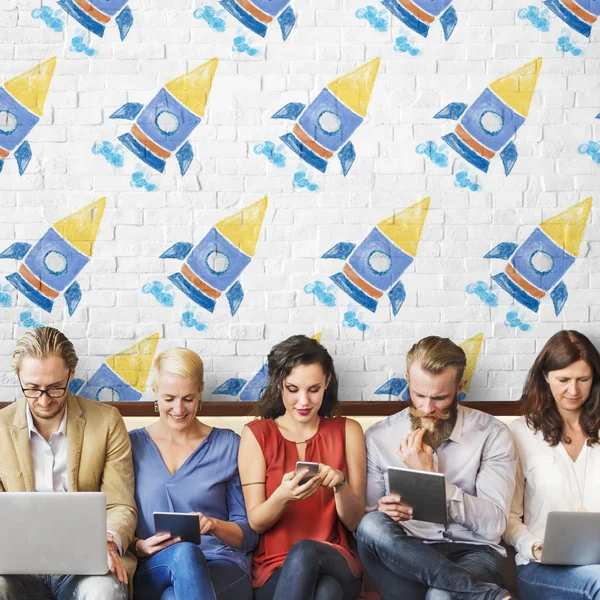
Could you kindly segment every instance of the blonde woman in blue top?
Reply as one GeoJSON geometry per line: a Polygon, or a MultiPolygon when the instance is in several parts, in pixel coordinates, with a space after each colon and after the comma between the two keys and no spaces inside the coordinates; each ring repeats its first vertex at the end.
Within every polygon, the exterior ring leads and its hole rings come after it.
{"type": "Polygon", "coordinates": [[[174,348],[161,353],[155,360],[153,370],[154,379],[153,386],[159,418],[151,426],[130,432],[136,481],[135,498],[138,506],[139,520],[132,549],[140,560],[134,581],[135,598],[139,600],[248,600],[252,598],[250,553],[258,541],[258,536],[249,528],[237,467],[239,436],[231,430],[208,427],[197,419],[203,390],[203,363],[197,354],[185,348],[174,348]],[[198,513],[201,535],[200,545],[173,539],[168,534],[156,535],[152,515],[156,512],[198,513]]]}

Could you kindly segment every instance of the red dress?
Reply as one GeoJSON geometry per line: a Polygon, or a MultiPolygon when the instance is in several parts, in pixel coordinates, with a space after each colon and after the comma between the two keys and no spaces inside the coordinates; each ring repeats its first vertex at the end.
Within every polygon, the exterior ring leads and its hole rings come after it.
{"type": "MultiPolygon", "coordinates": [[[[361,574],[360,562],[350,549],[348,541],[349,533],[337,516],[333,491],[322,487],[308,499],[290,502],[279,521],[262,535],[253,557],[253,587],[262,587],[276,569],[282,566],[291,547],[297,542],[303,540],[312,540],[327,543],[339,551],[346,560],[353,575],[357,577],[361,574]]],[[[270,497],[279,486],[284,474],[295,470],[295,464],[299,460],[296,443],[285,439],[273,419],[255,420],[248,424],[262,450],[266,464],[266,498],[270,497]]],[[[326,464],[347,474],[345,454],[345,429],[346,421],[345,417],[327,418],[321,417],[318,431],[306,442],[305,461],[326,464]]]]}

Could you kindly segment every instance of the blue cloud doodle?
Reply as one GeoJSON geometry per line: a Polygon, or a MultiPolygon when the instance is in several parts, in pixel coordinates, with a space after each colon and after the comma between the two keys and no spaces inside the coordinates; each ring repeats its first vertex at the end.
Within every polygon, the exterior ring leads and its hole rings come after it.
{"type": "Polygon", "coordinates": [[[589,142],[579,145],[578,149],[578,153],[584,155],[589,155],[593,162],[600,165],[600,143],[593,141],[589,141],[589,142]]]}
{"type": "Polygon", "coordinates": [[[335,286],[333,284],[327,285],[321,281],[316,281],[304,286],[304,292],[307,294],[313,294],[319,302],[327,306],[332,307],[336,306],[335,286]]]}
{"type": "Polygon", "coordinates": [[[421,50],[415,46],[413,39],[409,39],[408,36],[403,34],[399,36],[395,39],[394,46],[394,51],[402,53],[407,53],[411,56],[417,56],[421,54],[421,50]]]}
{"type": "Polygon", "coordinates": [[[517,13],[518,19],[529,21],[533,27],[542,32],[548,32],[550,29],[549,13],[547,9],[540,10],[537,6],[530,5],[526,8],[520,9],[517,13]]]}
{"type": "Polygon", "coordinates": [[[144,188],[146,191],[151,192],[157,190],[157,185],[148,181],[145,174],[141,171],[136,171],[132,173],[130,182],[130,186],[136,188],[144,188]]]}
{"type": "Polygon", "coordinates": [[[254,153],[258,155],[262,154],[266,157],[268,161],[277,167],[282,168],[286,166],[286,156],[283,152],[284,147],[283,143],[277,146],[271,141],[265,141],[265,142],[256,144],[253,149],[254,153]]]}
{"type": "Polygon", "coordinates": [[[193,11],[193,17],[198,20],[204,20],[212,30],[219,32],[224,32],[226,28],[226,22],[224,18],[225,12],[224,10],[217,10],[210,6],[204,6],[193,11]]]}
{"type": "Polygon", "coordinates": [[[64,13],[61,9],[53,10],[51,6],[44,5],[31,11],[31,15],[33,19],[38,19],[42,21],[44,25],[53,31],[59,33],[63,32],[65,24],[64,17],[64,13]]]}
{"type": "Polygon", "coordinates": [[[122,152],[122,146],[119,145],[115,146],[109,141],[104,141],[100,143],[95,143],[92,148],[92,154],[103,156],[108,163],[117,168],[120,168],[124,166],[124,156],[122,152]]]}
{"type": "Polygon", "coordinates": [[[206,329],[207,325],[197,320],[196,315],[194,311],[188,308],[189,309],[182,313],[180,324],[183,327],[192,328],[198,331],[202,331],[206,329]]]}
{"type": "Polygon", "coordinates": [[[563,53],[568,54],[570,53],[574,56],[579,56],[584,53],[583,49],[576,46],[574,41],[572,41],[569,35],[564,30],[562,35],[558,38],[557,43],[556,50],[563,53]]]}
{"type": "Polygon", "coordinates": [[[447,147],[446,145],[439,145],[433,141],[426,141],[428,142],[418,144],[415,149],[417,154],[421,154],[427,156],[437,167],[446,167],[448,164],[448,155],[444,152],[447,147]]]}
{"type": "Polygon", "coordinates": [[[466,292],[469,294],[474,294],[478,296],[483,303],[491,307],[496,307],[498,304],[498,296],[492,291],[492,287],[490,284],[489,288],[484,281],[477,281],[475,284],[471,283],[466,286],[466,292]]]}
{"type": "Polygon", "coordinates": [[[19,316],[19,323],[18,321],[19,326],[27,328],[32,328],[36,327],[43,326],[43,323],[37,321],[34,317],[32,311],[22,311],[19,316]]]}
{"type": "Polygon", "coordinates": [[[387,13],[386,9],[377,10],[375,6],[370,5],[359,9],[355,12],[355,16],[359,19],[364,19],[373,28],[380,32],[387,32],[388,28],[387,13]]]}
{"type": "Polygon", "coordinates": [[[10,292],[14,289],[9,285],[5,285],[0,287],[0,307],[8,307],[12,306],[12,300],[13,298],[10,292]]]}
{"type": "Polygon", "coordinates": [[[96,55],[98,51],[90,46],[88,41],[85,40],[84,35],[78,34],[73,37],[71,41],[70,50],[79,53],[83,53],[87,56],[92,56],[96,55]]]}
{"type": "Polygon", "coordinates": [[[166,307],[172,307],[174,304],[174,295],[169,292],[174,288],[170,284],[166,286],[161,282],[156,280],[151,283],[144,284],[142,287],[142,293],[151,295],[162,305],[166,307]]]}
{"type": "Polygon", "coordinates": [[[475,192],[481,190],[481,186],[473,180],[470,179],[469,172],[461,168],[455,175],[455,179],[454,183],[455,187],[464,188],[468,188],[470,191],[475,192]]]}
{"type": "Polygon", "coordinates": [[[315,192],[320,190],[320,188],[317,184],[313,183],[309,180],[305,171],[300,170],[294,173],[293,183],[294,187],[299,188],[306,188],[310,192],[315,192]]]}
{"type": "Polygon", "coordinates": [[[245,34],[240,34],[235,36],[233,42],[232,50],[239,53],[245,53],[251,56],[255,56],[259,54],[259,49],[252,47],[249,42],[246,38],[245,34]]]}
{"type": "Polygon", "coordinates": [[[517,312],[518,311],[509,311],[506,315],[506,319],[504,323],[505,326],[513,328],[517,328],[523,331],[527,331],[531,329],[531,325],[526,323],[521,320],[517,312]]]}
{"type": "Polygon", "coordinates": [[[368,325],[360,320],[355,311],[351,310],[344,313],[344,317],[343,319],[342,326],[348,328],[356,328],[362,332],[368,329],[368,325]]]}

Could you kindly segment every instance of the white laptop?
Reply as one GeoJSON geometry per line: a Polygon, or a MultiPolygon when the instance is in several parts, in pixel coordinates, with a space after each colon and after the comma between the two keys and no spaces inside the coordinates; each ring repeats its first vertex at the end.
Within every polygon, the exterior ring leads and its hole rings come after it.
{"type": "Polygon", "coordinates": [[[2,539],[0,546],[0,575],[26,574],[39,575],[102,575],[108,572],[107,555],[106,502],[104,493],[17,492],[13,493],[0,493],[0,535],[2,539]]]}
{"type": "Polygon", "coordinates": [[[543,545],[541,563],[551,565],[579,566],[600,564],[600,512],[565,512],[553,511],[548,514],[543,545]]]}

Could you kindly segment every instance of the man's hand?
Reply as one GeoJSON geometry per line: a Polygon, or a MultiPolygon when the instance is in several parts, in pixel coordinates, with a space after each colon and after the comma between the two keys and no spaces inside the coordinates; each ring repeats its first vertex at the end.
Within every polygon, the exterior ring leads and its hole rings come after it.
{"type": "Polygon", "coordinates": [[[395,522],[412,520],[413,509],[401,503],[401,496],[384,496],[378,500],[378,511],[384,513],[394,520],[395,522]]]}
{"type": "Polygon", "coordinates": [[[406,466],[411,469],[434,472],[433,449],[423,442],[423,437],[426,431],[424,427],[410,433],[398,448],[398,454],[406,466]]]}
{"type": "Polygon", "coordinates": [[[118,547],[111,534],[107,534],[107,554],[109,571],[115,575],[122,584],[128,585],[128,580],[127,573],[121,557],[119,553],[118,547]]]}

